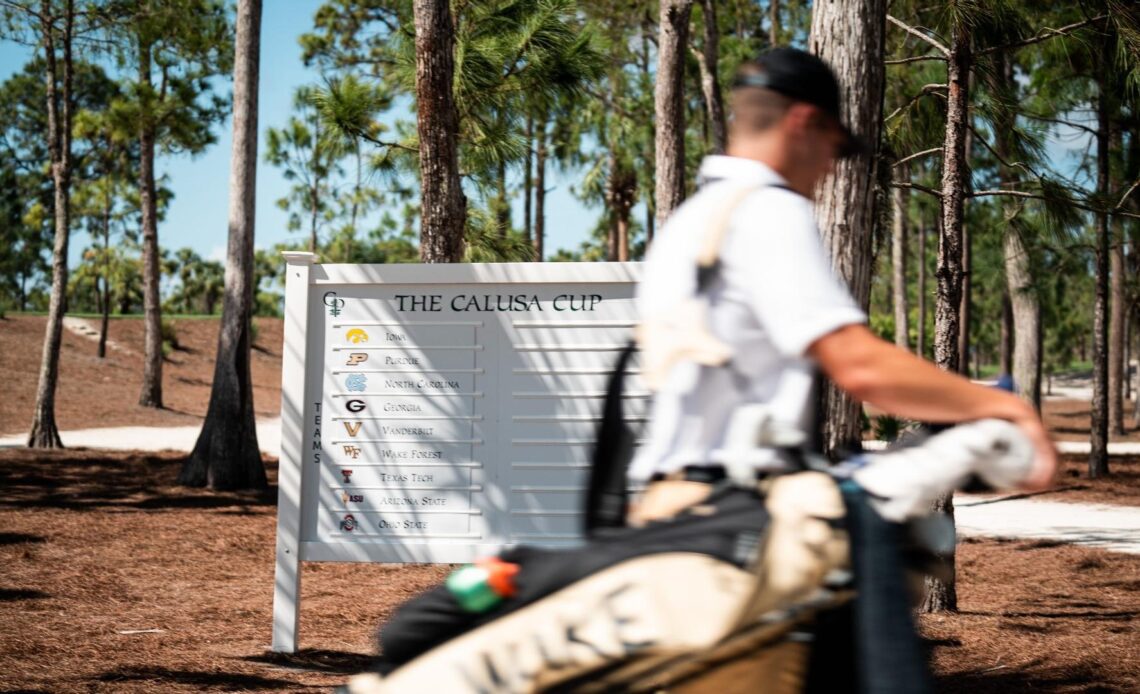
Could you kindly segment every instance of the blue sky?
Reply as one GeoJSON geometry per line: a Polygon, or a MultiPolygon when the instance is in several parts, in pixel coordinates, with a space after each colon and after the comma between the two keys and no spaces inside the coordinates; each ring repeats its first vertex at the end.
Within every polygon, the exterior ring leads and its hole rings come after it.
{"type": "MultiPolygon", "coordinates": [[[[264,162],[266,128],[283,126],[290,115],[295,88],[320,81],[319,73],[302,65],[298,36],[312,29],[312,17],[322,0],[281,0],[265,3],[262,30],[259,112],[260,131],[255,242],[261,249],[289,239],[304,240],[303,233],[287,231],[287,213],[276,206],[276,201],[287,194],[290,186],[278,170],[264,162]]],[[[176,196],[159,227],[159,243],[168,248],[191,247],[202,256],[223,260],[226,243],[231,126],[229,120],[215,127],[217,142],[197,157],[177,156],[160,157],[156,173],[169,175],[169,185],[176,196]]],[[[550,168],[547,180],[553,190],[546,196],[548,255],[560,248],[577,248],[594,226],[601,209],[589,209],[570,194],[575,172],[557,172],[550,168]]],[[[31,49],[8,41],[0,41],[0,81],[19,71],[32,56],[31,49]]],[[[73,262],[89,240],[84,232],[72,237],[73,262]]],[[[515,199],[515,225],[521,226],[523,200],[515,199]]],[[[393,215],[400,218],[398,208],[393,215]]]]}

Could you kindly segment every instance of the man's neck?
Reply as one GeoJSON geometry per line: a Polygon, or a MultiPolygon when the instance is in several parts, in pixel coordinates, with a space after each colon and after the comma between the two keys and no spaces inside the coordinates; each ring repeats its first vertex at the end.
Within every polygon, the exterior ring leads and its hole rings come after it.
{"type": "Polygon", "coordinates": [[[798,170],[785,148],[773,138],[758,137],[736,142],[730,142],[725,151],[725,155],[757,161],[769,167],[783,178],[791,189],[809,199],[813,199],[815,182],[806,180],[798,170]]]}

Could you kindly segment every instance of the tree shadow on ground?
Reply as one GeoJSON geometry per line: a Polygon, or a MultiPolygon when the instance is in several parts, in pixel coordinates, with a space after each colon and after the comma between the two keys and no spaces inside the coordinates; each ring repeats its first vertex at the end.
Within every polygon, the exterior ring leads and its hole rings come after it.
{"type": "Polygon", "coordinates": [[[376,661],[376,656],[351,652],[315,649],[303,649],[291,654],[268,651],[259,655],[243,657],[243,660],[282,667],[292,668],[316,672],[349,676],[370,670],[376,661]]]}
{"type": "MultiPolygon", "coordinates": [[[[116,509],[140,511],[171,509],[228,509],[251,514],[256,508],[276,505],[276,487],[256,492],[218,492],[176,486],[176,478],[186,455],[172,452],[127,454],[86,450],[68,449],[64,451],[4,452],[5,464],[0,466],[0,487],[5,491],[0,500],[0,508],[19,509],[62,509],[73,510],[116,509]]],[[[0,535],[0,544],[5,543],[5,537],[11,536],[12,543],[35,539],[22,540],[14,534],[0,535]]]]}
{"type": "Polygon", "coordinates": [[[154,691],[162,691],[161,683],[187,685],[191,685],[201,690],[213,689],[226,691],[243,690],[261,690],[280,691],[290,688],[304,687],[300,683],[288,680],[271,678],[251,674],[172,669],[159,667],[143,668],[131,668],[127,667],[105,672],[97,677],[97,681],[107,683],[148,682],[154,684],[154,691]]]}
{"type": "Polygon", "coordinates": [[[1014,668],[999,666],[982,671],[947,674],[936,679],[935,690],[941,694],[1007,694],[1011,692],[1079,692],[1085,694],[1106,694],[1125,691],[1105,682],[1105,678],[1093,667],[1085,665],[1074,667],[1042,667],[1039,661],[1014,668]]]}
{"type": "Polygon", "coordinates": [[[41,591],[32,589],[16,589],[0,588],[0,602],[16,601],[48,598],[52,596],[41,591]]]}
{"type": "Polygon", "coordinates": [[[24,533],[4,532],[0,532],[0,546],[22,544],[42,543],[46,542],[46,537],[24,533]]]}

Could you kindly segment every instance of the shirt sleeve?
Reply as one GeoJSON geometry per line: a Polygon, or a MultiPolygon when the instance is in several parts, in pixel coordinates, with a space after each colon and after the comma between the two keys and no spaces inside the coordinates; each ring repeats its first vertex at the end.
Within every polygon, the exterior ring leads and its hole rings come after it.
{"type": "Polygon", "coordinates": [[[809,202],[793,193],[777,189],[766,189],[747,198],[733,215],[731,232],[722,250],[722,262],[728,282],[744,289],[759,321],[778,350],[790,357],[801,357],[816,340],[846,325],[866,323],[866,316],[834,274],[821,242],[809,202]]]}

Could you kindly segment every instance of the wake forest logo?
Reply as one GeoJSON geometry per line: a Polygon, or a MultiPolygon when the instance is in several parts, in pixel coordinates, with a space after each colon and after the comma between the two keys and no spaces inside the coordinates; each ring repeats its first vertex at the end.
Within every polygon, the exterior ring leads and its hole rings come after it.
{"type": "Polygon", "coordinates": [[[353,344],[365,343],[369,341],[368,333],[362,329],[358,328],[352,328],[346,332],[346,340],[353,344]]]}
{"type": "Polygon", "coordinates": [[[345,455],[353,459],[358,459],[362,451],[360,447],[353,445],[343,445],[343,450],[345,455]]]}
{"type": "Polygon", "coordinates": [[[358,524],[355,518],[352,514],[346,514],[340,522],[340,529],[345,532],[352,532],[358,528],[358,524]]]}
{"type": "Polygon", "coordinates": [[[354,413],[358,413],[363,411],[366,409],[366,405],[363,400],[355,399],[345,401],[345,406],[348,411],[354,413]]]}
{"type": "Polygon", "coordinates": [[[345,382],[346,389],[351,392],[362,392],[365,390],[367,383],[367,377],[362,374],[352,374],[346,377],[345,382]]]}
{"type": "Polygon", "coordinates": [[[349,354],[346,364],[348,366],[355,366],[367,361],[369,356],[366,352],[354,352],[349,354]]]}
{"type": "Polygon", "coordinates": [[[362,422],[358,421],[354,422],[347,422],[346,420],[343,424],[347,432],[350,437],[356,437],[361,429],[362,422]]]}
{"type": "Polygon", "coordinates": [[[343,478],[344,483],[347,484],[351,483],[351,477],[353,473],[353,469],[341,469],[340,472],[343,478]]]}
{"type": "Polygon", "coordinates": [[[329,314],[334,317],[338,317],[340,315],[345,304],[345,300],[338,298],[335,291],[328,291],[323,296],[323,303],[329,310],[329,314]]]}

